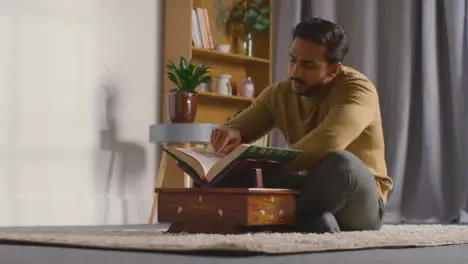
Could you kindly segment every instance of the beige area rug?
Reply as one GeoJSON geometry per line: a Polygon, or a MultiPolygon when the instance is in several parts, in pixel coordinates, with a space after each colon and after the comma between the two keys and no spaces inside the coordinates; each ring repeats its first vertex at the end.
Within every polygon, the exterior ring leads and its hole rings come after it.
{"type": "Polygon", "coordinates": [[[29,243],[37,245],[56,245],[91,248],[164,252],[191,252],[198,251],[251,252],[273,254],[353,250],[375,248],[425,247],[468,243],[468,226],[452,225],[386,225],[380,231],[352,232],[344,232],[336,234],[321,234],[273,233],[259,233],[235,235],[183,234],[167,234],[164,229],[134,229],[106,230],[50,228],[19,228],[6,231],[0,231],[0,243],[29,243]]]}

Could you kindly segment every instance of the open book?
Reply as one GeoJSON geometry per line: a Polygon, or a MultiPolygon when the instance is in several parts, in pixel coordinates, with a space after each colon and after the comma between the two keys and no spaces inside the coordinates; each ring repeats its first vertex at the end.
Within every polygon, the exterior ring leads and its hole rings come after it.
{"type": "Polygon", "coordinates": [[[199,149],[168,147],[163,149],[168,155],[175,159],[181,169],[191,176],[195,183],[207,186],[224,186],[233,183],[233,177],[238,179],[243,177],[243,175],[238,175],[253,172],[255,168],[269,169],[276,170],[287,164],[295,158],[301,151],[283,148],[257,146],[245,144],[242,144],[228,154],[224,154],[206,150],[199,149]]]}

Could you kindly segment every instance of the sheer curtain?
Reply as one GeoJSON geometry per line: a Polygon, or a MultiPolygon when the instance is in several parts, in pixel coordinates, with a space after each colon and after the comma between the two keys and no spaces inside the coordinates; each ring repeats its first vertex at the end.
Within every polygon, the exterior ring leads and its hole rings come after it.
{"type": "MultiPolygon", "coordinates": [[[[291,30],[301,19],[312,16],[320,16],[343,25],[349,37],[351,51],[344,63],[365,73],[379,88],[387,150],[388,171],[396,184],[391,193],[385,218],[387,222],[414,221],[450,222],[459,216],[460,209],[466,208],[468,197],[466,138],[467,114],[464,101],[468,98],[466,77],[468,73],[467,56],[467,0],[395,0],[389,1],[367,0],[298,0],[286,1],[276,0],[274,21],[275,35],[275,80],[287,77],[287,65],[286,60],[291,39],[291,30]]],[[[284,139],[275,130],[273,138],[276,145],[284,145],[284,139]]]]}
{"type": "Polygon", "coordinates": [[[62,225],[139,223],[146,222],[152,199],[152,186],[156,156],[154,149],[147,141],[148,126],[157,121],[159,100],[156,87],[159,78],[156,60],[159,55],[157,38],[159,22],[157,2],[150,0],[137,1],[114,0],[23,0],[0,0],[0,225],[62,225]]]}

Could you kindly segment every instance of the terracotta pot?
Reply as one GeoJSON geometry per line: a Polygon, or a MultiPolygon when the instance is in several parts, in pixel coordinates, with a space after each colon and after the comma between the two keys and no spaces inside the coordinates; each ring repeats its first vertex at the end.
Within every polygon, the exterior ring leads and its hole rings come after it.
{"type": "Polygon", "coordinates": [[[171,92],[168,95],[168,108],[169,118],[172,123],[191,123],[195,120],[197,109],[198,102],[198,98],[196,93],[171,92]]]}

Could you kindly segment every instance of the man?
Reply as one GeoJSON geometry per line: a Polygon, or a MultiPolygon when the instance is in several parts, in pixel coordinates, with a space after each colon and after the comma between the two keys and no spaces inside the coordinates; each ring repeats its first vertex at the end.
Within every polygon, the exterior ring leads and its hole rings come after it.
{"type": "Polygon", "coordinates": [[[275,127],[282,132],[290,148],[304,151],[291,164],[287,165],[283,172],[270,179],[265,179],[265,187],[297,189],[301,191],[297,204],[297,222],[294,228],[299,232],[328,232],[370,230],[379,230],[388,192],[392,187],[392,180],[388,177],[384,152],[384,141],[378,95],[375,87],[364,75],[349,67],[343,66],[342,62],[348,51],[346,34],[340,26],[320,18],[313,18],[300,23],[293,29],[293,39],[289,56],[289,78],[270,85],[258,97],[252,105],[212,133],[211,144],[215,150],[228,153],[240,144],[253,142],[275,127]]]}

